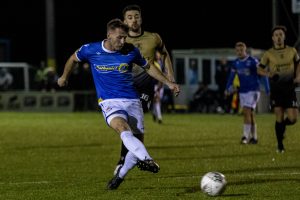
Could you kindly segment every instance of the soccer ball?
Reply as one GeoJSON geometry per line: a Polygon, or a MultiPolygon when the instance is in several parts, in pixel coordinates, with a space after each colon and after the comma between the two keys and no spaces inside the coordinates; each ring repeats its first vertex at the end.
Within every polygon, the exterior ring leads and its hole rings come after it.
{"type": "Polygon", "coordinates": [[[200,185],[202,192],[210,196],[214,196],[221,195],[224,191],[226,187],[227,182],[224,175],[222,173],[218,172],[209,172],[205,174],[201,179],[200,185]]]}

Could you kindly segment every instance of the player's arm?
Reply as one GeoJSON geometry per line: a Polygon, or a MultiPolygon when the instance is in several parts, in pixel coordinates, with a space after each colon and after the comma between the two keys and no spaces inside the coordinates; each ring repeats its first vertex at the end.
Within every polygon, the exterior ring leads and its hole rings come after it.
{"type": "Polygon", "coordinates": [[[263,84],[264,85],[266,94],[269,95],[270,93],[269,77],[271,77],[271,74],[266,70],[266,66],[262,65],[263,64],[258,64],[257,67],[257,74],[259,75],[260,79],[260,80],[263,84]]]}
{"type": "Polygon", "coordinates": [[[296,72],[296,77],[294,81],[296,83],[300,83],[300,62],[298,61],[296,72]]]}
{"type": "Polygon", "coordinates": [[[267,67],[269,62],[269,56],[268,52],[265,52],[257,66],[257,73],[262,76],[267,76],[265,77],[271,78],[271,80],[276,82],[279,78],[279,74],[276,73],[271,70],[267,67]]]}
{"type": "Polygon", "coordinates": [[[257,72],[259,75],[269,77],[270,75],[270,74],[267,70],[266,66],[261,64],[260,62],[257,66],[257,72]]]}
{"type": "Polygon", "coordinates": [[[266,69],[268,68],[264,65],[260,63],[259,65],[258,63],[257,69],[257,73],[262,76],[265,76],[276,82],[279,78],[279,74],[275,73],[266,69]]]}
{"type": "Polygon", "coordinates": [[[266,94],[269,95],[270,93],[270,87],[269,80],[267,76],[259,76],[260,80],[264,86],[266,94]]]}
{"type": "Polygon", "coordinates": [[[229,76],[227,80],[227,81],[224,93],[225,96],[229,96],[233,91],[233,81],[235,77],[236,73],[237,72],[233,69],[231,69],[229,76]]]}
{"type": "Polygon", "coordinates": [[[167,50],[164,45],[161,53],[165,68],[167,76],[167,77],[171,82],[175,82],[174,73],[174,72],[172,64],[170,57],[170,56],[167,50]]]}
{"type": "Polygon", "coordinates": [[[266,51],[261,58],[260,62],[258,62],[257,67],[257,74],[260,74],[258,75],[263,76],[270,77],[270,75],[269,71],[267,67],[268,63],[269,63],[268,54],[266,51]]]}
{"type": "Polygon", "coordinates": [[[68,79],[73,70],[77,65],[77,64],[79,61],[76,55],[76,52],[72,54],[67,61],[64,68],[63,74],[58,78],[57,83],[60,87],[66,86],[68,82],[68,79]]]}
{"type": "Polygon", "coordinates": [[[300,59],[298,54],[296,52],[296,59],[295,57],[296,62],[295,60],[296,70],[296,75],[294,81],[296,83],[300,83],[300,59]]]}
{"type": "Polygon", "coordinates": [[[158,69],[157,68],[153,63],[148,63],[148,66],[146,67],[147,71],[147,73],[151,76],[164,84],[165,84],[174,92],[175,96],[179,96],[178,95],[180,91],[180,88],[178,84],[172,82],[158,69]]]}
{"type": "Polygon", "coordinates": [[[168,52],[161,38],[157,33],[156,35],[157,39],[159,42],[159,48],[157,49],[162,56],[163,61],[165,68],[167,76],[167,77],[171,82],[175,82],[174,76],[174,72],[172,64],[169,53],[168,52]]]}

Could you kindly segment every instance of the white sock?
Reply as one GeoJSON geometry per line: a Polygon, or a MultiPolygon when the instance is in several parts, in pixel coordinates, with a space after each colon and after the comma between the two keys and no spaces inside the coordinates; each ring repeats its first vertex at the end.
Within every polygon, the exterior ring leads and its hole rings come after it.
{"type": "Polygon", "coordinates": [[[158,102],[157,102],[154,104],[156,112],[156,117],[160,120],[162,120],[161,108],[161,104],[158,102]]]}
{"type": "Polygon", "coordinates": [[[243,128],[244,126],[243,131],[243,136],[247,138],[248,139],[250,139],[251,128],[251,124],[244,124],[243,128]]]}
{"type": "Polygon", "coordinates": [[[254,123],[251,127],[251,132],[252,136],[256,141],[257,139],[257,125],[255,124],[254,123]]]}
{"type": "Polygon", "coordinates": [[[121,169],[120,168],[119,177],[123,179],[124,179],[124,178],[128,172],[130,170],[135,166],[138,160],[138,159],[133,153],[129,151],[126,156],[125,159],[125,161],[121,169]]]}
{"type": "Polygon", "coordinates": [[[120,135],[123,142],[126,148],[131,152],[140,160],[152,159],[146,149],[143,143],[134,136],[133,135],[131,131],[123,131],[120,135]]]}

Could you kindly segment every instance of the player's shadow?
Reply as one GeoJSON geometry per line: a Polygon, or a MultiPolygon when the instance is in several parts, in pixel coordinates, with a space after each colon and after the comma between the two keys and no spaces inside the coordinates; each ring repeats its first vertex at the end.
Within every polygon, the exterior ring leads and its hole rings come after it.
{"type": "MultiPolygon", "coordinates": [[[[185,191],[186,192],[178,193],[177,196],[185,195],[189,193],[192,193],[201,192],[201,188],[200,190],[199,186],[194,186],[196,187],[186,188],[185,191]]],[[[218,196],[220,197],[236,197],[247,196],[250,194],[244,193],[241,193],[237,194],[222,194],[218,196]]],[[[204,193],[203,195],[205,195],[204,193]]]]}

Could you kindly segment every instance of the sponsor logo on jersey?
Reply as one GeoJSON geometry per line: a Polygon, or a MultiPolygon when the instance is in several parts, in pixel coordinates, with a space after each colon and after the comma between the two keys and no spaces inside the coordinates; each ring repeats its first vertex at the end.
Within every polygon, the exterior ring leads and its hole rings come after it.
{"type": "Polygon", "coordinates": [[[121,73],[126,73],[129,69],[129,65],[126,63],[121,63],[120,65],[114,66],[116,65],[111,66],[107,66],[97,65],[96,68],[98,71],[106,72],[111,71],[119,71],[121,73]]]}

